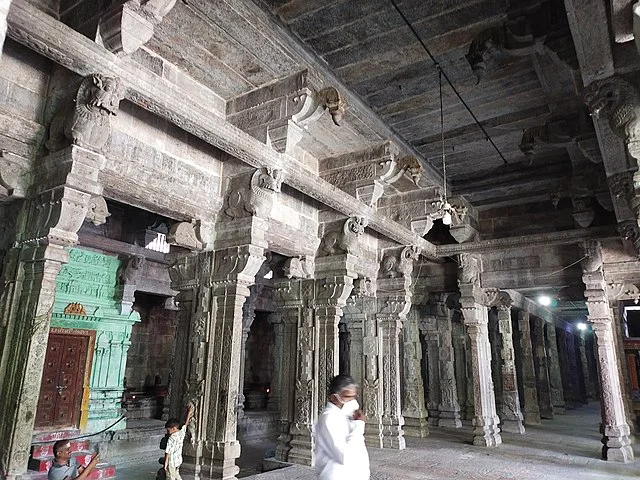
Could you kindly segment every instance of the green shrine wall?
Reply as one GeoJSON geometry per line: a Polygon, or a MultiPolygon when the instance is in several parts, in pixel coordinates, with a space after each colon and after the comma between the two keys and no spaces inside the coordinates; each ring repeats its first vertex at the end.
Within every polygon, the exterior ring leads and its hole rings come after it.
{"type": "MultiPolygon", "coordinates": [[[[118,273],[124,262],[117,257],[97,253],[77,248],[69,248],[69,262],[63,266],[57,277],[56,293],[52,317],[51,326],[60,328],[90,330],[95,331],[95,342],[91,367],[88,402],[86,396],[83,400],[81,430],[91,432],[98,431],[108,426],[120,417],[125,369],[133,324],[140,321],[139,313],[122,308],[122,285],[119,285],[118,273]]],[[[112,429],[125,429],[127,420],[123,420],[112,429]]]]}

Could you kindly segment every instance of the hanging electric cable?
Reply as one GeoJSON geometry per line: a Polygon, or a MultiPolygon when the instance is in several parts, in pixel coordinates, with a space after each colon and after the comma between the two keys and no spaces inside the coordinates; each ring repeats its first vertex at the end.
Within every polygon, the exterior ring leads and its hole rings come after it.
{"type": "Polygon", "coordinates": [[[486,140],[490,142],[493,147],[505,164],[509,163],[489,135],[469,106],[462,97],[442,68],[437,60],[432,54],[415,29],[401,10],[396,3],[395,0],[390,0],[391,3],[415,36],[436,67],[439,71],[441,76],[443,76],[455,94],[472,117],[474,121],[478,126],[485,136],[486,140]]]}

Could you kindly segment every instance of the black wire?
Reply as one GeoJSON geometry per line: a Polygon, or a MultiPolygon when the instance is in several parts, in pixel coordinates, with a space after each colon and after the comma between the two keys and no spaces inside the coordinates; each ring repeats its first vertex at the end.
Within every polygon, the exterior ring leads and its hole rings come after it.
{"type": "Polygon", "coordinates": [[[496,151],[506,165],[507,161],[479,121],[471,109],[462,97],[446,74],[419,35],[402,11],[400,9],[394,0],[389,0],[415,36],[436,67],[440,72],[461,102],[470,114],[475,122],[496,151]]]}
{"type": "MultiPolygon", "coordinates": [[[[122,415],[120,418],[110,425],[102,430],[94,433],[82,435],[77,437],[68,438],[62,439],[69,441],[81,439],[90,437],[98,435],[108,430],[124,419],[127,415],[122,415]]],[[[32,442],[31,445],[45,444],[52,443],[49,441],[43,441],[39,442],[32,442]]]]}

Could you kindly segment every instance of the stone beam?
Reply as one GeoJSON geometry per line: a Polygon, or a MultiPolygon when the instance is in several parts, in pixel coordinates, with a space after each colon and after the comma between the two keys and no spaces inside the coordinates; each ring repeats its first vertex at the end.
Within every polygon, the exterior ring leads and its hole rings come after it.
{"type": "Polygon", "coordinates": [[[570,324],[567,322],[559,318],[551,311],[539,305],[519,292],[514,290],[505,290],[509,295],[513,302],[513,307],[527,312],[535,316],[544,320],[549,323],[566,330],[570,330],[570,324]]]}
{"type": "Polygon", "coordinates": [[[583,83],[586,87],[595,80],[607,78],[614,74],[614,65],[610,39],[609,24],[604,0],[564,0],[565,6],[569,23],[582,76],[583,83]]]}
{"type": "Polygon", "coordinates": [[[29,4],[24,0],[14,1],[8,20],[8,33],[12,38],[74,72],[84,76],[96,73],[119,77],[127,88],[126,98],[141,107],[168,120],[188,132],[256,168],[268,167],[286,170],[286,183],[308,196],[348,216],[358,214],[369,218],[369,227],[401,244],[419,246],[425,256],[435,255],[435,246],[397,223],[382,216],[366,205],[313,174],[292,158],[274,151],[224,120],[221,112],[200,101],[194,101],[187,92],[171,82],[152,73],[131,59],[116,56],[87,38],[29,4]]]}
{"type": "Polygon", "coordinates": [[[463,253],[479,253],[495,251],[512,248],[517,248],[525,246],[546,246],[578,243],[583,240],[597,238],[618,238],[619,234],[611,227],[593,227],[595,228],[570,230],[557,232],[501,238],[461,244],[440,245],[436,247],[436,255],[440,257],[463,253]]]}

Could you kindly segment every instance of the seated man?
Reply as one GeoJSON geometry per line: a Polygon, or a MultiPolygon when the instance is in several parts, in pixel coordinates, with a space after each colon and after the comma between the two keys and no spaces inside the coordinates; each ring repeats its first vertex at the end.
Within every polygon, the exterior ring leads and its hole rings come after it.
{"type": "Polygon", "coordinates": [[[51,467],[48,472],[48,480],[72,480],[77,479],[82,480],[86,479],[98,463],[100,458],[98,452],[93,456],[89,464],[85,467],[77,465],[74,458],[71,455],[71,445],[69,440],[58,440],[53,447],[53,451],[55,459],[51,467]]]}

